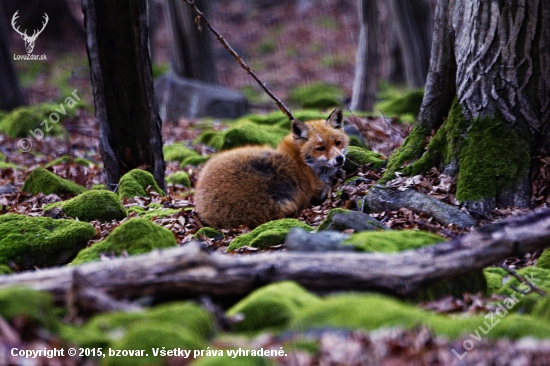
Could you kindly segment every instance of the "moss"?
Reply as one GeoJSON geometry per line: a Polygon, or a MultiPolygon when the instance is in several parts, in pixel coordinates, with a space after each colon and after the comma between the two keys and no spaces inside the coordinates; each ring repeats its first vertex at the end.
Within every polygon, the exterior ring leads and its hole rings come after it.
{"type": "Polygon", "coordinates": [[[13,272],[9,266],[5,264],[0,264],[0,275],[5,275],[12,274],[13,272]]]}
{"type": "Polygon", "coordinates": [[[57,316],[52,295],[50,293],[37,291],[23,287],[9,287],[0,290],[0,313],[1,317],[10,322],[22,317],[28,321],[54,332],[57,332],[60,321],[57,316]]]}
{"type": "Polygon", "coordinates": [[[292,89],[289,93],[289,100],[303,108],[317,108],[322,109],[341,106],[343,97],[343,90],[335,85],[324,83],[314,83],[308,85],[302,86],[292,89]]]}
{"type": "Polygon", "coordinates": [[[253,292],[228,310],[227,315],[232,316],[239,314],[244,316],[243,320],[235,324],[234,330],[239,331],[256,331],[268,328],[282,329],[293,319],[298,310],[309,305],[318,305],[322,302],[320,298],[308,292],[304,288],[293,282],[286,281],[267,285],[253,292]]]}
{"type": "Polygon", "coordinates": [[[177,245],[174,235],[171,231],[160,226],[144,218],[133,218],[113,230],[104,240],[93,245],[79,252],[77,256],[70,264],[76,265],[91,261],[98,260],[101,253],[113,253],[118,256],[125,252],[131,255],[147,253],[156,248],[165,248],[177,245]]]}
{"type": "Polygon", "coordinates": [[[333,216],[338,213],[347,213],[349,210],[338,208],[334,208],[329,211],[329,212],[325,218],[318,227],[316,231],[320,231],[324,230],[331,224],[333,216]]]}
{"type": "MultiPolygon", "coordinates": [[[[514,277],[510,276],[506,278],[505,284],[495,293],[506,296],[511,296],[515,294],[519,300],[518,304],[514,306],[513,311],[523,313],[530,313],[538,302],[542,297],[538,294],[530,290],[530,287],[524,283],[520,283],[520,281],[514,277]],[[517,292],[517,290],[528,293],[526,295],[517,292]]],[[[533,283],[537,287],[543,290],[547,293],[550,293],[550,270],[531,266],[518,270],[517,273],[533,283]]]]}
{"type": "Polygon", "coordinates": [[[152,174],[146,171],[138,169],[133,169],[127,173],[120,179],[118,191],[121,198],[132,198],[136,196],[142,196],[147,197],[148,195],[146,189],[150,187],[162,196],[165,196],[165,193],[160,189],[155,180],[152,174]]]}
{"type": "Polygon", "coordinates": [[[203,237],[205,237],[217,240],[223,239],[224,237],[223,233],[220,232],[213,228],[209,227],[203,227],[198,230],[193,236],[195,238],[200,239],[203,237]]]}
{"type": "Polygon", "coordinates": [[[64,211],[67,216],[88,222],[93,220],[97,220],[103,222],[107,222],[113,220],[120,220],[126,217],[126,212],[121,204],[118,196],[113,192],[106,190],[90,190],[74,198],[64,202],[46,206],[45,210],[55,207],[59,207],[64,211]]]}
{"type": "Polygon", "coordinates": [[[206,156],[199,155],[195,156],[191,156],[186,158],[181,162],[180,167],[184,168],[189,165],[194,166],[198,166],[205,163],[205,162],[209,160],[210,156],[206,156]]]}
{"type": "Polygon", "coordinates": [[[275,245],[282,244],[291,228],[298,227],[308,231],[314,230],[309,226],[295,219],[288,218],[284,219],[271,221],[261,225],[253,230],[249,233],[241,235],[234,239],[228,247],[227,251],[232,251],[244,246],[248,246],[260,248],[264,248],[275,245]]]}
{"type": "Polygon", "coordinates": [[[180,171],[179,171],[167,177],[166,180],[169,183],[182,185],[188,188],[191,186],[189,176],[186,172],[180,171]]]}
{"type": "Polygon", "coordinates": [[[265,125],[260,127],[256,124],[248,121],[243,122],[231,127],[224,133],[223,142],[221,149],[224,150],[246,145],[268,145],[274,148],[278,145],[283,138],[288,134],[288,130],[284,130],[278,127],[265,125]]]}
{"type": "Polygon", "coordinates": [[[221,150],[223,143],[224,131],[218,131],[208,130],[201,133],[199,137],[192,142],[195,143],[201,143],[211,147],[217,150],[221,150]]]}
{"type": "Polygon", "coordinates": [[[527,336],[531,336],[539,338],[548,338],[550,334],[550,324],[544,324],[531,317],[509,314],[502,318],[495,314],[495,318],[501,321],[487,334],[480,332],[478,326],[487,329],[486,323],[487,319],[483,316],[476,316],[455,318],[443,315],[429,313],[413,306],[385,296],[377,295],[344,294],[332,296],[325,299],[319,304],[312,304],[299,310],[289,326],[293,329],[302,331],[309,329],[330,327],[371,330],[394,327],[409,329],[422,324],[432,329],[436,335],[446,336],[452,339],[477,332],[483,337],[496,338],[504,337],[516,339],[527,336]]]}
{"type": "Polygon", "coordinates": [[[14,169],[19,169],[20,167],[15,164],[3,162],[4,161],[0,161],[0,170],[9,169],[9,168],[14,169]]]}
{"type": "MultiPolygon", "coordinates": [[[[84,325],[79,327],[69,327],[63,328],[62,334],[64,339],[85,347],[103,347],[107,346],[112,342],[118,339],[132,327],[139,324],[146,325],[150,324],[161,325],[168,329],[184,329],[193,334],[195,338],[203,340],[210,336],[214,328],[214,322],[210,313],[195,303],[189,302],[179,302],[160,305],[142,312],[115,312],[105,313],[97,315],[84,325]]],[[[161,347],[165,345],[161,344],[154,347],[161,347]]]]}
{"type": "Polygon", "coordinates": [[[180,212],[180,210],[176,209],[155,209],[151,210],[152,209],[149,210],[139,214],[142,218],[148,219],[150,220],[168,217],[168,216],[173,215],[180,212]]]}
{"type": "Polygon", "coordinates": [[[180,143],[175,143],[175,144],[163,146],[163,151],[165,161],[178,161],[180,162],[189,157],[196,156],[200,156],[196,151],[187,147],[180,143]]]}
{"type": "Polygon", "coordinates": [[[100,184],[94,184],[91,189],[94,190],[106,190],[108,189],[104,186],[106,185],[100,184]]]}
{"type": "Polygon", "coordinates": [[[392,231],[376,232],[372,231],[357,233],[353,234],[349,239],[344,242],[345,245],[352,245],[359,250],[369,252],[382,252],[389,253],[417,249],[426,246],[447,241],[443,238],[434,234],[418,231],[414,231],[402,230],[400,231],[392,231]]]}
{"type": "Polygon", "coordinates": [[[79,250],[86,246],[88,240],[92,239],[96,234],[94,227],[87,223],[72,220],[54,219],[46,217],[30,217],[23,215],[7,214],[0,216],[0,263],[6,263],[11,260],[24,268],[50,266],[67,263],[79,250]]]}
{"type": "Polygon", "coordinates": [[[504,283],[504,279],[508,274],[504,269],[493,267],[483,269],[486,280],[489,294],[493,294],[499,291],[502,287],[504,283]]]}
{"type": "Polygon", "coordinates": [[[54,160],[53,160],[44,166],[45,168],[49,168],[55,166],[53,165],[57,165],[71,163],[79,165],[86,167],[88,167],[96,165],[95,163],[91,161],[84,158],[78,157],[74,158],[68,155],[64,155],[54,160]]]}
{"type": "Polygon", "coordinates": [[[381,154],[362,148],[354,146],[349,146],[346,156],[346,160],[343,169],[347,172],[345,173],[351,174],[363,165],[370,164],[370,167],[374,169],[380,169],[386,166],[387,162],[381,154]]]}
{"type": "Polygon", "coordinates": [[[392,97],[382,103],[378,104],[376,108],[382,111],[386,115],[390,116],[411,115],[415,117],[418,115],[422,102],[424,94],[424,90],[423,89],[417,90],[410,91],[401,96],[396,97],[392,97]]]}
{"type": "Polygon", "coordinates": [[[550,270],[550,249],[546,249],[538,259],[536,265],[536,267],[545,269],[550,270]]]}
{"type": "MultiPolygon", "coordinates": [[[[0,120],[0,131],[13,138],[29,137],[29,131],[35,131],[36,129],[40,129],[44,135],[54,135],[58,134],[63,130],[59,123],[52,123],[48,117],[51,113],[56,113],[56,108],[59,109],[59,105],[45,103],[32,106],[26,106],[15,109],[0,120]],[[42,124],[43,120],[47,120],[47,123],[42,124]]],[[[68,116],[71,110],[65,106],[68,116]]],[[[62,119],[63,115],[57,112],[57,113],[62,119]]]]}
{"type": "Polygon", "coordinates": [[[477,118],[473,120],[465,145],[460,154],[459,170],[457,182],[457,191],[456,196],[459,201],[475,201],[485,198],[496,197],[502,190],[520,182],[527,175],[530,163],[530,147],[529,138],[505,125],[499,116],[477,118]]]}
{"type": "Polygon", "coordinates": [[[87,189],[71,181],[59,177],[47,170],[41,167],[37,167],[27,178],[21,190],[24,192],[28,192],[32,194],[44,193],[45,194],[79,194],[85,192],[87,189]]]}
{"type": "Polygon", "coordinates": [[[545,321],[549,324],[550,324],[550,297],[548,296],[544,296],[546,297],[540,299],[536,305],[534,307],[532,313],[534,317],[541,319],[545,321]]]}

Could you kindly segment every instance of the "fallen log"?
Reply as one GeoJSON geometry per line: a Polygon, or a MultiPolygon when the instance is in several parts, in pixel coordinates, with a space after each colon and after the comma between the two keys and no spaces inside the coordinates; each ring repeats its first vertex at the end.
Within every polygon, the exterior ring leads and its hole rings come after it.
{"type": "Polygon", "coordinates": [[[86,283],[114,299],[132,299],[145,296],[157,296],[165,298],[180,298],[207,295],[215,299],[233,299],[242,297],[259,287],[275,281],[294,280],[313,292],[326,292],[347,290],[362,291],[375,291],[403,297],[412,295],[427,285],[456,277],[476,269],[480,269],[512,256],[517,256],[550,246],[550,210],[544,210],[477,229],[471,233],[448,242],[420,249],[393,254],[334,252],[315,253],[291,252],[262,253],[254,255],[230,255],[210,253],[196,241],[177,248],[154,252],[144,255],[91,263],[75,267],[56,268],[10,275],[0,276],[0,288],[10,286],[24,286],[51,292],[57,302],[66,302],[72,289],[79,278],[86,278],[86,283]]]}

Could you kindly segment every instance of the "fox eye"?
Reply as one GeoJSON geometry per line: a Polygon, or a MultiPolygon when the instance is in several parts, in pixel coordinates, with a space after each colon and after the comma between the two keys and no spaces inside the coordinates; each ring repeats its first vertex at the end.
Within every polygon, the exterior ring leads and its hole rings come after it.
{"type": "Polygon", "coordinates": [[[320,146],[315,149],[318,151],[325,151],[325,147],[324,146],[320,146]]]}
{"type": "Polygon", "coordinates": [[[338,140],[336,140],[335,143],[336,146],[340,146],[341,142],[338,140]]]}

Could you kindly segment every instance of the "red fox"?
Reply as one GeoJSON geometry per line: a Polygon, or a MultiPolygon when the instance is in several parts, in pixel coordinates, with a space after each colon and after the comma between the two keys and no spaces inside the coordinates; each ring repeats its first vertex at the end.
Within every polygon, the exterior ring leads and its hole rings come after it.
{"type": "Polygon", "coordinates": [[[331,179],[344,164],[349,138],[343,131],[343,113],[339,108],[334,110],[326,120],[316,120],[305,122],[294,119],[291,123],[291,133],[285,137],[275,150],[266,146],[248,146],[234,149],[219,154],[208,161],[199,174],[195,192],[195,207],[201,218],[209,225],[215,228],[232,228],[243,224],[251,229],[268,221],[295,215],[305,208],[313,199],[324,200],[330,186],[331,179]]]}

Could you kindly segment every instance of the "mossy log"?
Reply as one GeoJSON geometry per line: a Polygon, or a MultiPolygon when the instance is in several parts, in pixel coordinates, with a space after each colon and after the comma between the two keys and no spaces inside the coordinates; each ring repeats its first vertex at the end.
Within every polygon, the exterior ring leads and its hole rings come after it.
{"type": "Polygon", "coordinates": [[[190,243],[182,247],[153,252],[145,255],[86,264],[80,266],[44,270],[0,277],[0,288],[11,286],[25,286],[50,292],[59,303],[74,297],[75,278],[84,277],[92,287],[116,299],[133,299],[145,296],[157,296],[165,300],[206,295],[218,300],[235,300],[268,283],[286,280],[292,280],[314,292],[347,291],[375,291],[402,297],[412,296],[425,286],[454,278],[477,269],[481,269],[506,258],[545,248],[550,246],[550,210],[545,210],[480,228],[469,234],[444,243],[394,254],[333,252],[327,253],[279,252],[245,256],[231,256],[215,253],[210,253],[197,243],[190,243]]]}

